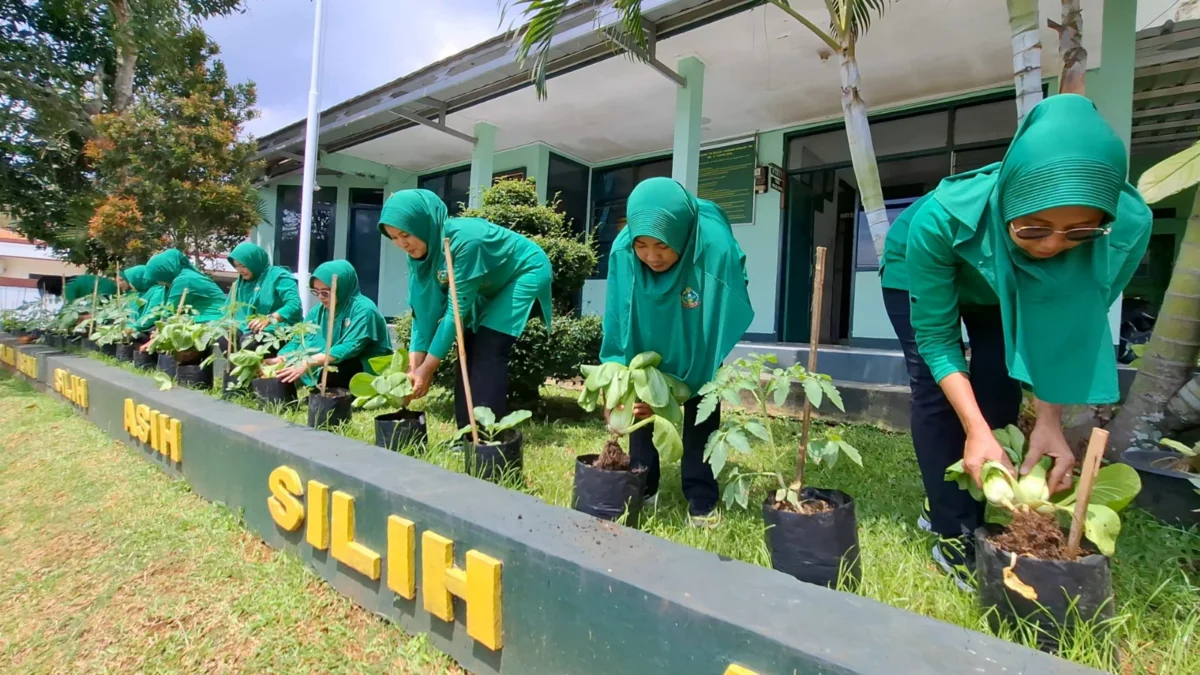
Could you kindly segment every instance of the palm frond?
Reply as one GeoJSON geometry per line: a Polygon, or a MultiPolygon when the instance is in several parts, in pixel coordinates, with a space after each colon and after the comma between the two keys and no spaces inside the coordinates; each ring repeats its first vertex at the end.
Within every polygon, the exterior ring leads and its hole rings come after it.
{"type": "Polygon", "coordinates": [[[518,35],[518,59],[522,64],[531,63],[531,75],[538,97],[542,99],[546,98],[546,78],[552,40],[559,21],[569,4],[569,0],[500,0],[502,18],[511,10],[517,11],[527,22],[518,35]]]}
{"type": "Polygon", "coordinates": [[[868,31],[874,19],[883,17],[888,6],[900,0],[827,0],[827,5],[830,9],[833,16],[837,17],[831,26],[832,31],[840,38],[850,34],[856,41],[868,31]]]}

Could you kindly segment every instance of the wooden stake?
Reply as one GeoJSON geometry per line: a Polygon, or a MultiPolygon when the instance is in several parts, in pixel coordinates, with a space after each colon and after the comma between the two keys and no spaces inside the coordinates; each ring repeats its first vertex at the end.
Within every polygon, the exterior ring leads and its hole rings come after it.
{"type": "Polygon", "coordinates": [[[468,373],[467,357],[465,351],[464,334],[456,290],[456,285],[449,239],[445,238],[443,242],[448,275],[449,291],[453,307],[457,337],[457,346],[470,426],[473,443],[478,446],[480,442],[474,413],[473,398],[468,373]]]}
{"type": "Polygon", "coordinates": [[[120,279],[121,281],[120,269],[120,265],[117,263],[116,270],[117,299],[118,308],[120,306],[121,296],[120,279]]]}
{"type": "Polygon", "coordinates": [[[93,302],[91,308],[91,314],[89,318],[90,322],[89,327],[89,333],[88,338],[91,339],[94,337],[94,332],[96,320],[96,316],[98,301],[98,295],[99,275],[94,278],[93,302]]]}
{"type": "MultiPolygon", "coordinates": [[[[232,318],[235,314],[234,304],[237,300],[237,293],[240,276],[234,279],[229,296],[227,318],[232,318]]],[[[231,333],[228,346],[227,355],[236,351],[236,344],[237,330],[236,326],[231,326],[231,333]]]]}
{"type": "Polygon", "coordinates": [[[1076,501],[1069,534],[1066,553],[1069,560],[1077,557],[1086,519],[1087,509],[1097,473],[1109,438],[1109,433],[1102,429],[1094,428],[1091,434],[1081,469],[1079,484],[1076,491],[1076,501]]]}
{"type": "Polygon", "coordinates": [[[325,350],[324,354],[325,358],[322,367],[322,371],[320,387],[321,395],[325,397],[327,381],[329,357],[334,330],[337,298],[336,290],[338,277],[334,274],[331,281],[329,317],[325,350]]]}
{"type": "Polygon", "coordinates": [[[189,289],[185,288],[181,294],[179,302],[175,311],[175,315],[179,315],[181,312],[183,307],[185,306],[186,296],[189,289]]]}
{"type": "MultiPolygon", "coordinates": [[[[818,246],[816,250],[813,296],[811,311],[809,354],[807,368],[810,375],[816,372],[822,313],[825,277],[825,267],[827,248],[818,246]]],[[[811,400],[806,395],[803,409],[802,430],[796,470],[796,478],[790,487],[798,491],[803,486],[811,422],[812,408],[811,400]]]]}

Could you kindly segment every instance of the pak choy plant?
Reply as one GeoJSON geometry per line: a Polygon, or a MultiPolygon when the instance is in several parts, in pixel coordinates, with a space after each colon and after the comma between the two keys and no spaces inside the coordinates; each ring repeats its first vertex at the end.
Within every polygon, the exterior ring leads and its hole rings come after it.
{"type": "Polygon", "coordinates": [[[353,408],[375,411],[385,407],[396,409],[405,407],[413,393],[413,386],[408,374],[408,351],[400,346],[393,354],[375,357],[369,360],[371,369],[378,374],[374,375],[364,372],[356,373],[351,379],[349,386],[350,392],[356,397],[352,404],[353,408]]]}
{"type": "Polygon", "coordinates": [[[689,387],[677,378],[657,369],[663,358],[655,352],[644,352],[634,357],[627,366],[616,362],[580,366],[585,379],[578,403],[585,411],[592,412],[603,403],[608,416],[609,446],[624,454],[619,439],[653,424],[652,442],[665,462],[678,461],[682,456],[683,445],[679,429],[683,422],[682,404],[692,396],[689,387]],[[635,405],[640,402],[646,404],[652,411],[653,415],[641,420],[635,420],[635,405]]]}
{"type": "MultiPolygon", "coordinates": [[[[475,407],[473,411],[475,420],[480,438],[484,445],[495,445],[501,443],[503,434],[525,422],[533,416],[529,410],[517,410],[497,420],[494,412],[488,407],[475,407]]],[[[458,441],[470,435],[472,428],[468,425],[458,430],[453,439],[458,441]]]]}
{"type": "Polygon", "coordinates": [[[195,315],[190,306],[184,306],[181,311],[170,315],[158,322],[155,334],[148,344],[147,351],[155,353],[180,354],[190,352],[207,353],[213,344],[222,337],[228,335],[227,327],[220,321],[199,323],[195,321],[195,315]]]}
{"type": "Polygon", "coordinates": [[[701,388],[699,394],[703,397],[698,409],[697,424],[709,418],[722,400],[735,407],[742,404],[744,394],[749,394],[754,404],[753,414],[726,417],[719,429],[711,434],[706,444],[704,458],[718,479],[727,467],[721,498],[727,506],[737,505],[748,509],[750,491],[755,477],[769,476],[775,479],[775,504],[788,504],[799,511],[807,460],[833,467],[842,454],[861,467],[861,453],[844,438],[840,428],[826,431],[798,449],[795,475],[790,481],[779,470],[751,471],[730,462],[736,455],[749,456],[755,445],[766,446],[770,467],[777,467],[783,459],[772,425],[771,404],[782,409],[791,394],[793,382],[799,382],[805,395],[816,410],[827,402],[844,412],[844,403],[830,376],[808,372],[800,363],[787,368],[779,368],[776,356],[752,354],[719,369],[714,380],[701,388]]]}
{"type": "MultiPolygon", "coordinates": [[[[991,508],[985,512],[985,520],[1000,525],[1006,525],[1015,513],[1032,511],[1045,516],[1055,516],[1063,528],[1070,527],[1076,502],[1077,482],[1069,489],[1051,495],[1047,477],[1053,459],[1044,456],[1026,475],[1018,478],[1002,463],[992,460],[985,462],[980,475],[982,487],[967,473],[962,460],[946,469],[945,480],[956,483],[978,501],[985,501],[991,508]]],[[[1110,464],[1099,469],[1087,507],[1083,534],[1105,556],[1113,555],[1122,524],[1118,513],[1132,501],[1141,489],[1141,482],[1136,470],[1126,464],[1110,464]]],[[[1016,426],[1010,425],[1003,429],[993,430],[993,434],[1014,467],[1024,464],[1028,448],[1025,436],[1016,426]]]]}
{"type": "Polygon", "coordinates": [[[66,304],[61,308],[51,329],[52,332],[65,336],[73,333],[79,325],[82,318],[90,311],[91,297],[77,299],[70,303],[66,304]]]}
{"type": "Polygon", "coordinates": [[[300,322],[295,324],[274,326],[272,330],[266,330],[255,333],[237,350],[229,354],[227,358],[231,367],[230,376],[233,379],[226,384],[226,390],[247,389],[255,378],[274,378],[280,370],[299,363],[317,352],[317,348],[305,349],[303,345],[305,340],[319,331],[319,326],[310,322],[300,322]],[[271,352],[276,352],[294,339],[299,339],[302,345],[301,349],[283,355],[283,360],[276,364],[264,364],[271,352]]]}
{"type": "Polygon", "coordinates": [[[93,332],[93,338],[98,345],[105,346],[127,342],[133,336],[133,330],[127,327],[137,314],[143,301],[135,295],[130,294],[118,300],[114,299],[100,308],[95,315],[96,328],[93,332]]]}

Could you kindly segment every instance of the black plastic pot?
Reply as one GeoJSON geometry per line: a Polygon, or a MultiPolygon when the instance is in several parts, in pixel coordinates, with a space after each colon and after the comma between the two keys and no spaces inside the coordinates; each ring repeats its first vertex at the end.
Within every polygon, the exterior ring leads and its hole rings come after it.
{"type": "Polygon", "coordinates": [[[174,379],[177,375],[178,365],[176,361],[172,355],[165,353],[159,353],[157,356],[157,366],[158,370],[165,373],[174,379]]]}
{"type": "Polygon", "coordinates": [[[351,406],[355,397],[347,390],[343,389],[328,389],[324,397],[315,389],[308,397],[308,426],[315,428],[335,427],[351,419],[351,406]]]}
{"type": "Polygon", "coordinates": [[[115,358],[117,350],[117,344],[109,344],[107,345],[99,345],[99,351],[103,354],[115,358]]]}
{"type": "Polygon", "coordinates": [[[575,466],[573,509],[604,520],[615,521],[628,512],[625,524],[630,527],[638,527],[646,490],[647,474],[645,470],[616,471],[597,468],[593,466],[599,455],[590,454],[577,457],[575,466]]]}
{"type": "Polygon", "coordinates": [[[210,364],[206,366],[192,365],[178,365],[175,380],[178,385],[196,388],[211,388],[213,385],[213,366],[210,364]]]}
{"type": "Polygon", "coordinates": [[[423,448],[427,445],[428,435],[426,413],[418,411],[402,410],[375,417],[375,445],[384,448],[394,451],[409,445],[415,445],[423,448]]]}
{"type": "Polygon", "coordinates": [[[762,508],[765,523],[768,527],[766,537],[773,568],[802,581],[832,588],[838,588],[840,576],[843,589],[856,589],[861,580],[861,569],[855,505],[852,497],[841,491],[810,488],[801,490],[801,501],[816,500],[825,501],[833,506],[833,510],[809,515],[782,511],[775,508],[773,495],[764,501],[762,508]]]}
{"type": "Polygon", "coordinates": [[[63,348],[64,338],[60,335],[48,333],[44,337],[44,341],[47,346],[54,348],[63,348]]]}
{"type": "Polygon", "coordinates": [[[134,354],[136,347],[131,344],[120,344],[115,346],[115,357],[118,361],[125,362],[130,362],[134,360],[134,354]]]}
{"type": "Polygon", "coordinates": [[[256,399],[261,406],[290,403],[296,400],[297,395],[294,383],[285,383],[275,378],[260,378],[252,380],[251,385],[256,399]]]}
{"type": "Polygon", "coordinates": [[[993,628],[998,629],[1001,623],[1013,623],[1018,620],[1034,624],[1040,630],[1037,639],[1039,647],[1049,652],[1056,649],[1062,636],[1077,620],[1097,625],[1096,619],[1111,619],[1114,614],[1109,558],[1096,554],[1088,555],[1075,562],[1054,561],[1018,556],[1014,565],[1011,553],[1001,550],[990,542],[987,537],[999,531],[994,525],[976,530],[976,580],[981,607],[988,612],[993,628]],[[1011,565],[1020,582],[1034,589],[1037,599],[1029,599],[1005,586],[1003,570],[1011,565]]]}
{"type": "Polygon", "coordinates": [[[155,354],[141,351],[135,348],[133,352],[132,362],[135,367],[141,369],[150,369],[155,368],[157,359],[155,354]]]}
{"type": "Polygon", "coordinates": [[[98,346],[95,341],[90,338],[85,337],[83,340],[83,346],[85,350],[90,351],[98,351],[98,346]]]}
{"type": "Polygon", "coordinates": [[[1200,524],[1200,496],[1196,492],[1200,487],[1200,475],[1166,468],[1174,461],[1182,458],[1181,454],[1165,451],[1143,450],[1128,450],[1123,453],[1121,461],[1137,470],[1142,482],[1142,488],[1135,500],[1136,504],[1161,521],[1186,526],[1200,524]]]}
{"type": "Polygon", "coordinates": [[[523,436],[519,431],[509,430],[502,435],[500,443],[475,445],[467,442],[464,456],[465,468],[468,474],[492,482],[500,482],[507,474],[520,474],[523,462],[522,457],[523,436]]]}

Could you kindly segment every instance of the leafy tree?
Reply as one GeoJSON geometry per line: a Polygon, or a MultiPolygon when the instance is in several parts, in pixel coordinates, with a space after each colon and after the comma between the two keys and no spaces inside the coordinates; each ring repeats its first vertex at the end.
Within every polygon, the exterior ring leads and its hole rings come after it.
{"type": "Polygon", "coordinates": [[[264,218],[252,182],[261,166],[251,160],[256,144],[237,139],[243,124],[257,115],[253,84],[228,85],[223,63],[215,59],[219,49],[197,28],[185,37],[191,44],[186,68],[158,78],[148,91],[123,112],[95,115],[96,137],[87,142],[84,153],[95,169],[96,183],[103,194],[88,226],[88,235],[124,262],[143,260],[164,245],[177,246],[191,257],[219,256],[244,239],[250,229],[264,218]]]}
{"type": "Polygon", "coordinates": [[[100,268],[110,266],[101,244],[88,239],[86,225],[93,214],[98,194],[83,148],[94,135],[93,115],[122,112],[162,74],[176,69],[189,50],[189,30],[205,18],[240,11],[242,0],[73,0],[0,0],[0,202],[18,221],[16,228],[26,236],[46,241],[73,262],[100,268]]]}

